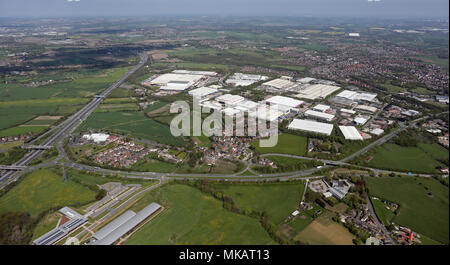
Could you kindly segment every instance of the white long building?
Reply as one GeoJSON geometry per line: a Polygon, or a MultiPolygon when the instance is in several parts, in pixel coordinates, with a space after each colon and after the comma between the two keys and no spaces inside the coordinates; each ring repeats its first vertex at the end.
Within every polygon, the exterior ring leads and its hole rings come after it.
{"type": "Polygon", "coordinates": [[[346,140],[363,140],[363,138],[356,128],[353,126],[339,126],[339,128],[343,135],[346,140]]]}
{"type": "Polygon", "coordinates": [[[294,130],[298,130],[315,133],[324,134],[328,136],[331,135],[333,128],[333,124],[318,122],[309,120],[295,119],[289,124],[288,129],[294,130]]]}
{"type": "Polygon", "coordinates": [[[304,113],[306,117],[308,117],[316,119],[328,121],[332,121],[333,120],[335,116],[334,115],[323,112],[311,110],[308,110],[304,113]]]}

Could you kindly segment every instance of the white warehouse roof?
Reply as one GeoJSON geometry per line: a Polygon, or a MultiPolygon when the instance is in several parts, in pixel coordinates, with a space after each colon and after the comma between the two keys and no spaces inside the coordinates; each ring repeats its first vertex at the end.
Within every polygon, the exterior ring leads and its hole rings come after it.
{"type": "Polygon", "coordinates": [[[368,120],[367,118],[361,117],[360,116],[355,118],[354,117],[354,122],[359,125],[364,125],[368,120]]]}
{"type": "Polygon", "coordinates": [[[328,136],[332,134],[331,133],[333,129],[333,124],[325,123],[318,122],[309,120],[294,119],[289,125],[288,127],[289,129],[306,131],[328,135],[328,136]]]}
{"type": "Polygon", "coordinates": [[[150,81],[151,84],[160,85],[166,85],[169,83],[183,82],[192,84],[196,82],[202,78],[204,76],[200,75],[186,74],[181,74],[169,73],[167,74],[163,74],[150,81]]]}
{"type": "Polygon", "coordinates": [[[276,79],[263,83],[263,85],[268,86],[274,87],[278,89],[280,89],[292,87],[297,85],[297,84],[289,80],[284,79],[280,78],[276,79]]]}
{"type": "Polygon", "coordinates": [[[202,97],[207,96],[214,93],[218,92],[218,90],[213,88],[207,87],[199,87],[201,88],[194,89],[188,92],[189,95],[197,97],[202,97]]]}
{"type": "Polygon", "coordinates": [[[341,107],[340,111],[345,113],[354,114],[356,113],[356,111],[348,109],[342,108],[341,107]]]}
{"type": "Polygon", "coordinates": [[[358,92],[349,90],[345,90],[343,91],[336,96],[339,97],[346,98],[348,99],[357,101],[358,100],[373,101],[377,96],[377,94],[368,93],[364,92],[358,92]]]}
{"type": "Polygon", "coordinates": [[[95,133],[91,134],[87,134],[83,135],[83,138],[88,140],[93,141],[96,143],[104,142],[108,139],[109,135],[108,134],[100,133],[95,133]]]}
{"type": "Polygon", "coordinates": [[[305,110],[305,115],[309,117],[312,117],[322,119],[329,121],[333,120],[334,119],[334,115],[322,112],[320,112],[312,110],[307,110],[306,112],[305,110]]]}
{"type": "Polygon", "coordinates": [[[295,108],[305,103],[303,102],[305,101],[297,100],[292,98],[281,96],[274,96],[270,98],[265,101],[269,103],[270,104],[282,105],[287,106],[293,108],[295,108]]]}
{"type": "Polygon", "coordinates": [[[324,112],[330,109],[331,107],[329,105],[319,104],[315,106],[314,105],[313,110],[324,112]]]}
{"type": "Polygon", "coordinates": [[[304,89],[300,91],[298,95],[295,97],[302,98],[313,100],[321,97],[324,98],[331,94],[340,89],[340,87],[331,85],[319,84],[314,84],[308,86],[304,89]]]}
{"type": "Polygon", "coordinates": [[[208,71],[198,71],[180,70],[175,70],[171,72],[173,73],[180,74],[200,75],[213,76],[217,75],[217,73],[216,72],[208,71]]]}
{"type": "Polygon", "coordinates": [[[257,117],[258,120],[274,121],[284,114],[282,113],[284,112],[274,110],[270,108],[263,105],[261,105],[254,111],[249,113],[249,117],[257,117]]]}
{"type": "Polygon", "coordinates": [[[165,85],[166,86],[162,86],[161,85],[160,90],[179,91],[182,91],[188,89],[191,85],[191,83],[187,82],[170,82],[165,85]]]}
{"type": "Polygon", "coordinates": [[[301,83],[309,83],[317,79],[309,77],[306,77],[304,78],[298,79],[297,81],[301,83]]]}
{"type": "Polygon", "coordinates": [[[234,105],[245,100],[245,98],[241,96],[237,95],[227,94],[220,96],[215,99],[216,101],[221,102],[228,105],[234,105]]]}
{"type": "Polygon", "coordinates": [[[340,131],[343,133],[345,139],[348,140],[363,140],[362,136],[354,126],[339,126],[340,131]]]}

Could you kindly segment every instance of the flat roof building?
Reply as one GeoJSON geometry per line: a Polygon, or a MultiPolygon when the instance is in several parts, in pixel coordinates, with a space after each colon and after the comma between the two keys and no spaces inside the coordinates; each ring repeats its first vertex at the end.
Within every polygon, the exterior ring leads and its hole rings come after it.
{"type": "Polygon", "coordinates": [[[269,77],[265,76],[250,74],[236,73],[228,79],[226,81],[227,84],[230,84],[236,86],[248,86],[260,81],[269,79],[267,78],[269,77]]]}
{"type": "Polygon", "coordinates": [[[375,94],[364,92],[358,92],[349,90],[345,90],[335,96],[338,97],[349,99],[353,101],[364,101],[373,102],[377,96],[377,94],[375,94]]]}
{"type": "Polygon", "coordinates": [[[227,94],[220,96],[214,99],[218,102],[222,103],[226,105],[235,105],[240,102],[244,101],[246,99],[243,97],[238,95],[227,94]]]}
{"type": "Polygon", "coordinates": [[[206,87],[199,87],[201,88],[194,89],[188,92],[188,94],[194,97],[201,99],[203,99],[215,94],[218,93],[218,90],[214,88],[206,87]]]}
{"type": "Polygon", "coordinates": [[[352,114],[352,115],[356,113],[356,111],[348,109],[342,108],[339,110],[344,113],[352,114]]]}
{"type": "Polygon", "coordinates": [[[331,114],[326,113],[312,110],[308,110],[304,113],[306,117],[310,117],[313,118],[327,121],[331,121],[333,120],[335,116],[331,114]]]}
{"type": "Polygon", "coordinates": [[[339,126],[339,128],[343,135],[346,140],[363,140],[363,138],[356,128],[353,126],[339,126]]]}
{"type": "Polygon", "coordinates": [[[332,108],[328,105],[320,104],[317,105],[312,108],[312,109],[316,111],[325,112],[330,109],[332,108]]]}
{"type": "Polygon", "coordinates": [[[333,124],[317,122],[316,121],[297,119],[295,119],[289,124],[288,129],[294,130],[298,130],[316,133],[328,135],[328,136],[332,134],[331,133],[333,129],[333,124]]]}
{"type": "Polygon", "coordinates": [[[292,108],[299,108],[303,103],[304,105],[304,101],[298,100],[292,98],[281,96],[274,96],[270,98],[265,100],[265,102],[270,104],[271,105],[281,105],[286,106],[292,108]]]}
{"type": "Polygon", "coordinates": [[[262,85],[276,88],[277,89],[286,89],[291,88],[297,86],[297,84],[296,83],[284,78],[279,78],[263,83],[262,85]]]}
{"type": "Polygon", "coordinates": [[[355,109],[360,110],[366,112],[375,113],[377,110],[377,108],[375,107],[364,105],[359,105],[355,107],[355,109]]]}
{"type": "Polygon", "coordinates": [[[363,117],[359,116],[357,117],[355,117],[353,121],[358,125],[364,125],[368,120],[368,118],[363,117]]]}
{"type": "Polygon", "coordinates": [[[314,100],[320,98],[324,98],[331,94],[340,89],[340,87],[331,85],[319,84],[314,84],[308,86],[304,89],[299,92],[300,93],[295,96],[298,98],[303,98],[311,100],[314,100]]]}

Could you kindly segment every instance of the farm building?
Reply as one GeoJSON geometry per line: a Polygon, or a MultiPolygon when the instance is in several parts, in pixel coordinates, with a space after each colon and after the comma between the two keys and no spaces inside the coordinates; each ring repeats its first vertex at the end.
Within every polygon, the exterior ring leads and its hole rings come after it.
{"type": "Polygon", "coordinates": [[[333,124],[319,122],[308,120],[295,119],[289,124],[288,129],[294,130],[298,130],[316,133],[328,135],[328,136],[332,134],[331,133],[333,129],[333,124]]]}

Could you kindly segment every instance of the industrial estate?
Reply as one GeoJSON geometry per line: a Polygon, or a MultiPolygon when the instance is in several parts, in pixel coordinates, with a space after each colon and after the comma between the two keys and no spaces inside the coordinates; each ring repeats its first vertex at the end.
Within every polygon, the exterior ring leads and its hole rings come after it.
{"type": "Polygon", "coordinates": [[[325,245],[449,245],[449,119],[448,20],[394,21],[374,20],[358,23],[344,19],[276,18],[204,18],[80,19],[72,18],[36,19],[33,24],[27,19],[3,19],[0,25],[0,244],[23,245],[168,245],[177,244],[264,245],[268,244],[325,245]],[[219,134],[191,133],[197,129],[190,124],[191,135],[174,136],[169,127],[180,112],[172,109],[173,102],[186,102],[191,110],[187,120],[195,120],[194,110],[199,106],[201,123],[205,124],[214,115],[231,120],[234,128],[211,122],[211,127],[219,134]],[[269,148],[260,145],[271,135],[277,135],[277,143],[269,148]],[[238,123],[245,129],[243,135],[236,132],[238,123]]]}

